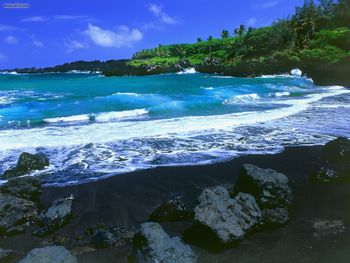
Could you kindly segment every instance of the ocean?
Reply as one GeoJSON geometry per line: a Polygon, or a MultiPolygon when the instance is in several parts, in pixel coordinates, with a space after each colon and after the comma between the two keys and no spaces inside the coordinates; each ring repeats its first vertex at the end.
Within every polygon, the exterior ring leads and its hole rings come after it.
{"type": "Polygon", "coordinates": [[[350,137],[350,90],[340,86],[322,87],[314,85],[312,80],[302,76],[279,75],[256,78],[239,78],[197,73],[191,69],[181,74],[170,74],[136,77],[104,77],[96,73],[75,72],[71,73],[31,74],[0,73],[0,174],[16,164],[19,154],[24,151],[33,153],[42,152],[49,157],[51,164],[46,170],[33,172],[32,175],[41,177],[46,185],[62,186],[72,184],[78,184],[140,169],[146,169],[159,166],[194,165],[205,164],[223,161],[247,154],[270,154],[280,152],[287,146],[312,145],[322,144],[338,136],[350,137]]]}

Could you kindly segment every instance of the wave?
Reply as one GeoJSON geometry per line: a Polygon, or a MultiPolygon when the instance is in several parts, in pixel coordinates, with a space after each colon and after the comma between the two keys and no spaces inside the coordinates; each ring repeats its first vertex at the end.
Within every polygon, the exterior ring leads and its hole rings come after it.
{"type": "Polygon", "coordinates": [[[183,69],[183,71],[176,73],[179,74],[194,74],[198,72],[195,70],[196,69],[192,67],[192,68],[183,69]]]}
{"type": "Polygon", "coordinates": [[[19,73],[15,71],[1,71],[0,74],[3,75],[19,75],[19,73]]]}
{"type": "Polygon", "coordinates": [[[237,95],[229,99],[224,100],[223,103],[224,104],[228,104],[243,103],[255,101],[260,99],[260,96],[258,94],[254,93],[250,94],[237,95]]]}
{"type": "Polygon", "coordinates": [[[125,93],[121,92],[118,92],[111,95],[115,95],[130,96],[140,96],[140,94],[131,92],[123,92],[125,93]]]}
{"type": "MultiPolygon", "coordinates": [[[[318,101],[326,97],[338,95],[346,93],[350,93],[350,90],[336,88],[330,89],[325,93],[309,95],[302,99],[287,100],[283,102],[286,106],[285,107],[271,110],[247,112],[220,115],[202,116],[192,116],[177,118],[133,122],[129,121],[102,123],[93,123],[89,125],[76,126],[54,127],[50,126],[42,128],[37,128],[18,130],[4,130],[0,131],[0,136],[2,139],[0,143],[0,150],[17,149],[28,147],[52,147],[91,143],[98,142],[100,143],[133,138],[141,138],[174,134],[182,135],[187,134],[207,133],[208,131],[223,130],[230,130],[234,127],[242,125],[251,125],[262,122],[266,122],[286,117],[308,109],[311,103],[318,101]],[[52,134],[55,134],[55,140],[52,140],[52,134]],[[17,138],[21,138],[20,142],[17,138]]],[[[86,120],[87,115],[83,115],[86,120]]]]}
{"type": "Polygon", "coordinates": [[[95,116],[95,121],[104,121],[102,122],[108,121],[127,118],[136,117],[148,114],[149,112],[148,110],[144,109],[136,109],[134,110],[120,111],[103,113],[97,114],[95,116]]]}
{"type": "Polygon", "coordinates": [[[291,95],[290,92],[284,91],[282,92],[270,93],[269,96],[278,97],[290,96],[291,95]]]}
{"type": "Polygon", "coordinates": [[[91,121],[102,122],[106,122],[114,120],[128,118],[135,117],[143,115],[148,114],[148,111],[145,109],[134,109],[136,110],[118,111],[112,112],[108,112],[93,114],[86,114],[69,116],[65,117],[47,118],[43,119],[44,122],[49,123],[60,123],[62,122],[75,123],[91,121]]]}
{"type": "Polygon", "coordinates": [[[85,115],[77,115],[64,117],[48,118],[43,119],[44,122],[48,123],[52,123],[69,122],[84,122],[89,121],[94,118],[93,117],[92,115],[87,115],[83,114],[85,115]]]}

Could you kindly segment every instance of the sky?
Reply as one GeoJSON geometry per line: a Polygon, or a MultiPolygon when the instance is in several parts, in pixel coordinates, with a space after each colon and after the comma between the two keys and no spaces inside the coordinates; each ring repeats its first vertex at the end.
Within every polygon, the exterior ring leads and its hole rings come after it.
{"type": "Polygon", "coordinates": [[[55,65],[78,60],[106,60],[113,59],[130,58],[133,53],[141,49],[154,47],[160,44],[187,43],[195,42],[198,37],[205,39],[210,35],[218,38],[223,29],[233,32],[234,28],[241,24],[256,27],[262,27],[270,24],[277,19],[285,17],[293,13],[295,6],[301,5],[304,0],[246,0],[242,1],[230,0],[158,0],[152,1],[130,0],[124,1],[112,0],[0,0],[0,69],[11,69],[17,67],[42,67],[55,65]],[[18,2],[22,5],[12,5],[18,2]]]}

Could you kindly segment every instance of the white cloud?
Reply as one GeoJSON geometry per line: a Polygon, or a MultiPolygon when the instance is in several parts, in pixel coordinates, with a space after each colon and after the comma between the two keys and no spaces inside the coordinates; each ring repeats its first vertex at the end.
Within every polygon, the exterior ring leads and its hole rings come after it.
{"type": "Polygon", "coordinates": [[[73,41],[66,42],[65,45],[67,48],[74,49],[80,49],[85,48],[85,45],[82,43],[76,40],[71,40],[73,41]]]}
{"type": "Polygon", "coordinates": [[[84,15],[57,15],[53,18],[57,21],[71,21],[80,20],[84,20],[88,19],[88,16],[84,15]]]}
{"type": "Polygon", "coordinates": [[[0,53],[0,61],[5,61],[7,58],[4,54],[0,53]]]}
{"type": "Polygon", "coordinates": [[[10,35],[6,37],[5,36],[4,41],[8,44],[14,44],[18,43],[18,39],[13,36],[10,35]]]}
{"type": "Polygon", "coordinates": [[[72,52],[77,49],[82,49],[86,47],[86,45],[79,41],[75,40],[69,40],[64,43],[64,45],[67,49],[68,54],[69,53],[72,52]]]}
{"type": "Polygon", "coordinates": [[[259,7],[266,8],[270,8],[275,7],[278,3],[279,5],[279,0],[270,0],[272,1],[268,1],[263,3],[259,5],[259,7]]]}
{"type": "Polygon", "coordinates": [[[142,40],[143,36],[142,32],[137,29],[130,29],[124,26],[117,31],[113,31],[105,29],[95,26],[91,24],[88,24],[88,28],[85,32],[94,43],[99,46],[106,47],[112,47],[119,48],[124,46],[129,47],[134,43],[142,40]]]}
{"type": "Polygon", "coordinates": [[[34,35],[31,35],[32,43],[34,46],[39,47],[44,47],[44,46],[43,42],[37,39],[36,39],[34,35]]]}
{"type": "Polygon", "coordinates": [[[255,18],[250,18],[249,20],[248,18],[247,25],[251,27],[252,27],[256,26],[257,22],[257,19],[255,18]]]}
{"type": "Polygon", "coordinates": [[[149,7],[149,11],[151,12],[157,17],[161,19],[161,21],[167,24],[176,24],[180,22],[175,18],[168,15],[167,13],[163,12],[163,7],[159,5],[155,4],[150,4],[149,7]]]}
{"type": "Polygon", "coordinates": [[[20,30],[19,28],[12,26],[8,25],[0,24],[0,31],[13,31],[20,30]]]}
{"type": "Polygon", "coordinates": [[[22,19],[21,18],[21,22],[45,22],[47,19],[41,16],[32,16],[34,17],[29,17],[22,19]]]}

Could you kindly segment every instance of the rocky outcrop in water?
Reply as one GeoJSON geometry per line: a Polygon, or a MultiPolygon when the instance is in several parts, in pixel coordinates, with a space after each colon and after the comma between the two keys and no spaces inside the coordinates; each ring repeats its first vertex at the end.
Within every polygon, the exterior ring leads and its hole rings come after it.
{"type": "Polygon", "coordinates": [[[142,263],[155,263],[153,262],[171,263],[175,262],[180,263],[192,263],[197,261],[197,257],[194,252],[190,246],[183,243],[180,238],[176,237],[171,238],[163,229],[160,224],[152,222],[149,222],[141,224],[139,233],[135,235],[134,242],[134,246],[136,250],[136,256],[137,262],[142,263]]]}
{"type": "Polygon", "coordinates": [[[54,201],[50,207],[40,213],[37,219],[38,223],[43,226],[32,234],[39,236],[44,236],[56,230],[66,224],[71,219],[72,215],[72,206],[74,198],[75,197],[71,196],[67,198],[61,198],[54,201]]]}
{"type": "Polygon", "coordinates": [[[3,177],[4,179],[8,179],[13,177],[20,176],[32,171],[38,170],[42,170],[49,165],[49,159],[44,155],[40,153],[34,154],[32,154],[24,152],[20,156],[17,163],[16,167],[12,169],[8,170],[4,172],[3,177]]]}
{"type": "Polygon", "coordinates": [[[195,208],[195,219],[202,224],[210,228],[216,235],[221,242],[228,243],[242,239],[248,232],[252,230],[260,224],[261,216],[261,212],[256,202],[254,197],[249,194],[244,193],[240,193],[234,198],[230,198],[228,191],[224,187],[218,186],[219,187],[205,189],[199,197],[198,200],[198,204],[195,208]]]}
{"type": "Polygon", "coordinates": [[[40,248],[36,248],[30,251],[26,257],[19,262],[20,263],[76,263],[78,262],[75,256],[72,255],[65,247],[61,246],[48,246],[46,247],[40,248]]]}

